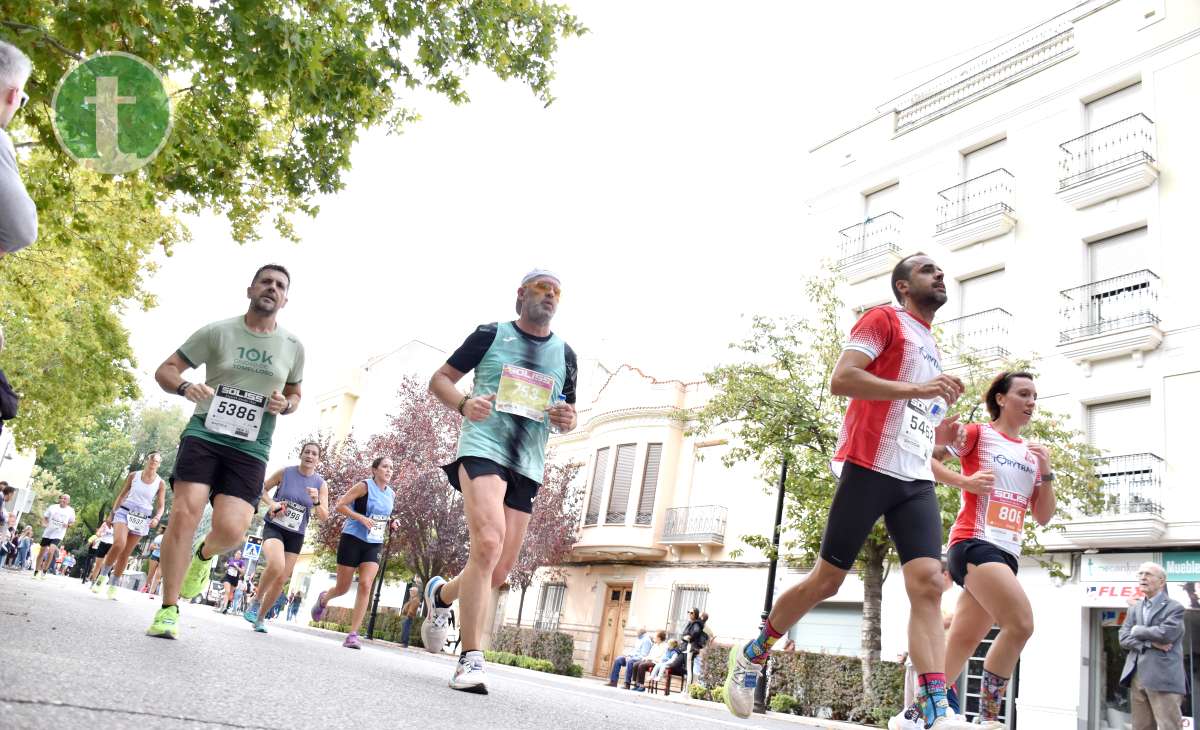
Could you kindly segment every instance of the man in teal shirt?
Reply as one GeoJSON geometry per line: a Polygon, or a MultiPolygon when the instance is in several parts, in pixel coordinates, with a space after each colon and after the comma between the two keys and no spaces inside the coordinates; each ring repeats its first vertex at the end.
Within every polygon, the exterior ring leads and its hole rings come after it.
{"type": "Polygon", "coordinates": [[[276,324],[277,312],[286,305],[291,277],[283,266],[271,264],[259,268],[247,290],[249,310],[243,315],[202,326],[155,371],[159,386],[196,404],[195,412],[183,431],[171,482],[174,493],[173,511],[160,549],[163,604],[146,634],[175,639],[178,632],[178,598],[195,598],[207,583],[213,561],[220,554],[240,545],[261,495],[276,417],[293,413],[299,405],[305,351],[298,339],[276,324]],[[192,541],[207,500],[212,504],[212,528],[192,553],[192,541]],[[206,383],[190,383],[182,377],[184,371],[206,365],[206,383]]]}
{"type": "Polygon", "coordinates": [[[442,403],[464,415],[456,461],[444,467],[451,485],[462,492],[470,534],[469,558],[462,573],[448,582],[436,575],[426,584],[425,597],[430,609],[422,629],[425,647],[443,646],[451,602],[460,600],[461,654],[449,687],[486,695],[482,638],[489,590],[503,584],[520,551],[531,516],[533,499],[543,480],[545,449],[551,426],[560,434],[575,428],[576,356],[569,346],[549,329],[562,295],[560,279],[550,271],[534,270],[525,275],[517,292],[517,321],[481,325],[432,377],[429,389],[442,403]],[[471,392],[463,395],[455,385],[472,369],[474,380],[471,392]]]}

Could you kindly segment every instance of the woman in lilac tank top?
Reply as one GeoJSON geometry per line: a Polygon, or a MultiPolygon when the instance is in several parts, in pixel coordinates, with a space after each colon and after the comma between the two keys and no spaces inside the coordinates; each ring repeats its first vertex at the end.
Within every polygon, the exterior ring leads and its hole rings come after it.
{"type": "Polygon", "coordinates": [[[258,596],[242,616],[254,626],[256,632],[266,633],[264,606],[270,609],[293,572],[295,563],[302,548],[310,516],[315,514],[318,519],[325,520],[328,516],[328,488],[323,478],[316,473],[321,458],[321,446],[314,442],[303,443],[300,454],[300,464],[279,470],[266,480],[260,500],[266,504],[267,510],[263,532],[262,555],[266,566],[260,583],[258,596]]]}

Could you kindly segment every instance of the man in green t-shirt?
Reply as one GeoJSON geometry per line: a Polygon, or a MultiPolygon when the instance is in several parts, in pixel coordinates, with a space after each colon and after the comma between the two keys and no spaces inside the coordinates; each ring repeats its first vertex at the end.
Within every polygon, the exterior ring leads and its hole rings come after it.
{"type": "Polygon", "coordinates": [[[283,266],[271,264],[259,268],[247,290],[249,309],[244,315],[202,326],[156,370],[155,377],[161,387],[196,404],[195,412],[183,431],[171,482],[174,493],[172,515],[160,549],[163,604],[146,634],[175,639],[178,632],[178,599],[196,597],[207,583],[213,561],[220,554],[240,545],[252,518],[262,490],[276,417],[293,413],[299,405],[305,352],[299,340],[275,323],[278,311],[286,305],[291,276],[283,266]],[[192,540],[208,500],[212,505],[212,528],[192,553],[192,540]],[[183,378],[184,371],[205,365],[206,382],[193,384],[183,378]]]}

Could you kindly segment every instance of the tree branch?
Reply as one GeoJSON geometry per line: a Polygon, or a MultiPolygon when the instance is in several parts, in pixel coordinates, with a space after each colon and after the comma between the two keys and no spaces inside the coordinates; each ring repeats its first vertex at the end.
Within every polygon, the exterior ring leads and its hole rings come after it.
{"type": "Polygon", "coordinates": [[[6,20],[0,20],[0,24],[18,31],[31,31],[39,33],[48,43],[60,52],[76,60],[83,60],[83,55],[79,52],[73,51],[66,47],[46,30],[37,26],[6,20]]]}

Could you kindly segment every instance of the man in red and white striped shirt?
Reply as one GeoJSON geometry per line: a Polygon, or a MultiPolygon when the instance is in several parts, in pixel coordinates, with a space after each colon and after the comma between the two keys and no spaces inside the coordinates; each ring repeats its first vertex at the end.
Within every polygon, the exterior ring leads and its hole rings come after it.
{"type": "Polygon", "coordinates": [[[929,417],[932,402],[938,398],[951,405],[962,393],[964,384],[956,377],[942,373],[940,356],[930,329],[935,312],[947,301],[943,272],[930,257],[919,253],[903,258],[892,271],[891,284],[899,306],[885,305],[868,310],[854,326],[831,378],[831,393],[851,398],[832,465],[839,478],[816,566],[808,576],[779,597],[759,638],[731,650],[725,688],[726,704],[735,715],[748,718],[753,706],[754,689],[772,644],[813,607],[837,593],[876,521],[883,518],[899,555],[911,605],[909,650],[921,683],[916,692],[926,727],[947,730],[972,727],[949,712],[944,671],[944,633],[940,608],[943,589],[941,570],[942,523],[929,462],[935,445],[947,445],[961,438],[962,427],[951,417],[934,426],[929,417]]]}

